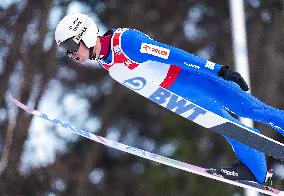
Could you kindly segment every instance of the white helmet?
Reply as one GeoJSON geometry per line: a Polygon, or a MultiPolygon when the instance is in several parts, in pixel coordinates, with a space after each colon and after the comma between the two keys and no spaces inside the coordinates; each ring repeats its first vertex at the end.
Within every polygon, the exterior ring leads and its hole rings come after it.
{"type": "Polygon", "coordinates": [[[58,24],[55,31],[55,39],[58,45],[66,50],[66,52],[73,52],[77,51],[80,45],[80,41],[82,40],[87,47],[91,48],[95,46],[97,40],[98,28],[97,26],[91,18],[84,14],[78,13],[73,13],[75,14],[70,14],[65,16],[58,24]]]}

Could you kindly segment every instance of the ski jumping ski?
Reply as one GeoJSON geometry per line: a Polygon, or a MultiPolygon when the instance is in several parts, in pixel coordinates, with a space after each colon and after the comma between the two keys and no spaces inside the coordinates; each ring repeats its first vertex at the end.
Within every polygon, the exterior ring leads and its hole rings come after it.
{"type": "Polygon", "coordinates": [[[12,102],[20,108],[29,113],[35,116],[39,117],[48,121],[57,126],[62,127],[74,133],[82,136],[89,139],[107,146],[121,151],[135,155],[139,157],[154,161],[159,163],[185,171],[209,178],[229,184],[240,187],[245,188],[252,190],[269,195],[273,195],[284,196],[284,192],[270,187],[265,186],[255,183],[256,184],[244,183],[235,181],[216,176],[207,173],[205,168],[200,167],[196,166],[183,162],[169,158],[156,154],[137,148],[130,146],[114,141],[105,138],[94,134],[79,128],[77,128],[65,122],[63,122],[56,118],[52,119],[47,115],[25,105],[13,97],[9,96],[12,102]]]}
{"type": "MultiPolygon", "coordinates": [[[[170,110],[178,115],[198,124],[215,132],[249,146],[255,149],[273,157],[279,160],[284,161],[284,144],[257,132],[253,131],[253,128],[248,127],[242,124],[231,121],[199,106],[196,104],[162,87],[158,87],[151,95],[146,96],[141,93],[141,95],[149,99],[159,105],[170,110]]],[[[131,85],[136,84],[132,81],[124,84],[125,86],[133,90],[131,85]]],[[[137,78],[135,82],[138,83],[137,78]]]]}

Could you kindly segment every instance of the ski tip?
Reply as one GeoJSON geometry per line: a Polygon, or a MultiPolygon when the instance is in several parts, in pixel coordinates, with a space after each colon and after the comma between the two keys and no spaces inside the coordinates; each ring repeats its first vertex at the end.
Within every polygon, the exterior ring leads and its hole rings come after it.
{"type": "Polygon", "coordinates": [[[9,97],[12,102],[20,108],[31,114],[33,114],[33,112],[36,111],[32,108],[25,105],[16,99],[11,95],[9,93],[9,97]]]}

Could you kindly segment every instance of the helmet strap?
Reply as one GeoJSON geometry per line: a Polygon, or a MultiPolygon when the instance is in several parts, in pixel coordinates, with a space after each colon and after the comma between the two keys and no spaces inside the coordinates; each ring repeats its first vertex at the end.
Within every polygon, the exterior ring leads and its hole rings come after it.
{"type": "Polygon", "coordinates": [[[89,48],[89,59],[91,60],[95,60],[96,58],[94,54],[93,55],[94,47],[90,47],[92,48],[89,48]]]}

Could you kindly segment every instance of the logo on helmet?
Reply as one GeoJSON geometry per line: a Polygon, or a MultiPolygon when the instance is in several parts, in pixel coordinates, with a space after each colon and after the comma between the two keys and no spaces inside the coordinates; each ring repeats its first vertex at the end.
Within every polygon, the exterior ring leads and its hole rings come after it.
{"type": "Polygon", "coordinates": [[[87,27],[84,27],[75,39],[78,41],[80,41],[83,34],[87,31],[87,27]]]}
{"type": "Polygon", "coordinates": [[[74,22],[73,20],[73,25],[69,26],[69,30],[77,31],[79,26],[81,26],[79,25],[83,23],[80,21],[79,22],[79,18],[77,18],[74,22]]]}

